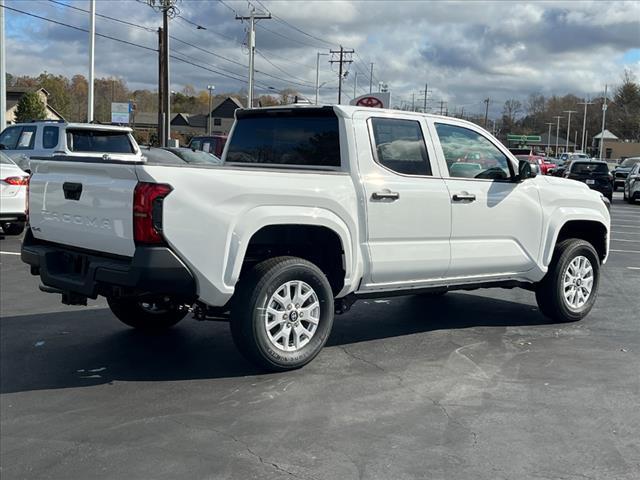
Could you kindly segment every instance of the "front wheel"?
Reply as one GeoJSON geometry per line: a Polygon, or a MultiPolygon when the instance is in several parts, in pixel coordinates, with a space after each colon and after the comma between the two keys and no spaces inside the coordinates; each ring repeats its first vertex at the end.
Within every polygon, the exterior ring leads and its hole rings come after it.
{"type": "Polygon", "coordinates": [[[334,317],[334,301],[331,287],[324,273],[313,263],[297,257],[277,257],[262,262],[253,268],[238,284],[231,315],[231,331],[234,342],[243,355],[254,364],[269,371],[284,371],[299,368],[310,362],[322,349],[330,334],[334,317]]]}
{"type": "Polygon", "coordinates": [[[168,297],[164,297],[156,299],[141,299],[133,297],[108,297],[107,302],[113,314],[124,323],[129,326],[137,329],[149,331],[157,331],[164,330],[173,326],[185,317],[188,313],[188,309],[184,305],[174,301],[168,297]]]}
{"type": "Polygon", "coordinates": [[[600,263],[597,253],[591,244],[583,240],[577,239],[567,239],[557,245],[548,272],[536,288],[536,300],[542,313],[554,320],[561,322],[577,321],[585,317],[591,310],[596,300],[599,281],[599,273],[600,263]]]}

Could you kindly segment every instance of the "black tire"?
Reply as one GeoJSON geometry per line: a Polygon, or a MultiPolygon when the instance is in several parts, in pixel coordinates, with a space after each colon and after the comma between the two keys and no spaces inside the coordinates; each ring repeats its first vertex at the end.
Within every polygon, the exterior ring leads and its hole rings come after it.
{"type": "MultiPolygon", "coordinates": [[[[284,256],[266,260],[257,265],[238,282],[232,307],[230,328],[234,342],[242,354],[250,361],[261,368],[270,371],[286,371],[302,367],[311,361],[323,348],[330,334],[334,317],[334,301],[332,289],[325,274],[314,264],[301,258],[284,256]],[[289,281],[301,280],[314,290],[319,304],[319,318],[316,329],[306,344],[293,351],[286,351],[273,343],[269,336],[265,322],[266,309],[274,294],[289,281]]],[[[304,320],[296,314],[296,321],[301,325],[304,320]]],[[[287,346],[290,338],[287,334],[287,346]]],[[[283,315],[288,312],[282,310],[283,315]]],[[[284,325],[277,326],[284,329],[284,325]]]]}
{"type": "Polygon", "coordinates": [[[112,313],[120,320],[127,325],[134,328],[147,331],[159,331],[167,329],[176,324],[188,314],[188,309],[179,303],[164,299],[156,301],[144,301],[134,297],[108,297],[107,300],[112,313]]]}
{"type": "Polygon", "coordinates": [[[535,293],[537,302],[540,310],[544,315],[558,322],[569,322],[581,320],[589,313],[595,303],[598,291],[600,261],[597,253],[591,244],[581,239],[567,239],[557,245],[547,274],[537,286],[535,293]],[[571,261],[580,255],[588,259],[593,270],[593,283],[590,295],[585,303],[579,308],[572,308],[565,297],[563,283],[565,272],[571,261]]]}
{"type": "Polygon", "coordinates": [[[18,222],[16,223],[4,223],[2,226],[3,232],[7,235],[20,235],[24,230],[25,226],[24,222],[18,222]]]}

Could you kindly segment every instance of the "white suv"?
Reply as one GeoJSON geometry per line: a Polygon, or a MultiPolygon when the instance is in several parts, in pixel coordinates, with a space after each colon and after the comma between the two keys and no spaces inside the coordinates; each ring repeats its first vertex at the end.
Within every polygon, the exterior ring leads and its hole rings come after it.
{"type": "Polygon", "coordinates": [[[0,149],[14,161],[23,170],[30,172],[29,162],[32,157],[49,157],[60,156],[105,157],[105,159],[124,160],[140,160],[141,153],[130,128],[117,126],[77,123],[68,123],[45,121],[22,123],[8,126],[0,135],[0,149]]]}

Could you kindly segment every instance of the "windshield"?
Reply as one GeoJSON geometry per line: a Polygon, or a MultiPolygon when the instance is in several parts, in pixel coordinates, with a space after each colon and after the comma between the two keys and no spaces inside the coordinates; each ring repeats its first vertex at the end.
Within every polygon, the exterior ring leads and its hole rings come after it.
{"type": "Polygon", "coordinates": [[[607,164],[603,163],[589,162],[574,162],[571,169],[571,172],[577,174],[588,174],[592,173],[603,174],[608,174],[608,168],[607,164]]]}
{"type": "Polygon", "coordinates": [[[219,165],[223,162],[219,158],[212,154],[199,150],[194,150],[187,148],[181,148],[177,149],[166,149],[179,157],[184,161],[188,163],[199,164],[208,164],[219,165]]]}
{"type": "Polygon", "coordinates": [[[631,167],[637,163],[639,163],[640,162],[640,158],[639,158],[633,157],[635,158],[628,158],[623,161],[620,165],[620,166],[625,167],[631,167]]]}
{"type": "Polygon", "coordinates": [[[8,156],[3,153],[0,152],[0,164],[5,165],[16,165],[8,156]]]}

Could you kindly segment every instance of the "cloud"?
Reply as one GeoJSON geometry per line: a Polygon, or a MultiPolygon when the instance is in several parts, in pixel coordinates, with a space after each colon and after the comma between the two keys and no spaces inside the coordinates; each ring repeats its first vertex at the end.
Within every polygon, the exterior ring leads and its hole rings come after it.
{"type": "MultiPolygon", "coordinates": [[[[506,98],[526,98],[530,93],[596,95],[603,90],[605,83],[618,83],[625,67],[640,75],[637,53],[640,48],[640,2],[559,2],[514,2],[319,1],[251,0],[259,10],[262,4],[278,18],[258,22],[257,47],[260,53],[256,58],[258,93],[268,93],[290,85],[309,97],[314,95],[316,53],[343,46],[357,50],[343,87],[348,99],[353,93],[353,72],[358,71],[358,94],[368,91],[370,62],[374,62],[374,89],[379,81],[387,82],[395,101],[408,101],[428,84],[434,108],[440,100],[447,101],[450,109],[466,106],[465,111],[482,111],[482,98],[491,97],[492,113],[496,116],[506,98]]],[[[171,40],[172,53],[192,63],[171,61],[172,88],[177,90],[188,83],[200,89],[214,82],[218,92],[246,89],[246,82],[223,77],[220,72],[239,78],[247,78],[247,51],[243,46],[246,24],[235,20],[235,13],[247,14],[247,1],[205,2],[185,0],[177,4],[183,17],[207,27],[203,31],[178,18],[170,21],[171,36],[195,46],[171,40]]],[[[69,76],[87,73],[88,42],[86,33],[7,11],[7,66],[12,75],[37,74],[44,70],[69,76]]],[[[103,38],[96,40],[96,75],[123,77],[131,88],[157,88],[157,53],[103,38]]],[[[161,25],[161,15],[142,2],[97,0],[97,12],[153,29],[161,25]]],[[[25,1],[7,0],[6,5],[85,29],[88,25],[87,14],[43,0],[25,1]]],[[[157,33],[97,17],[97,32],[153,48],[157,47],[157,33]]],[[[329,57],[323,55],[320,68],[321,98],[327,102],[336,101],[337,68],[328,63],[329,57]]],[[[89,9],[87,0],[63,0],[76,8],[89,9]]]]}

